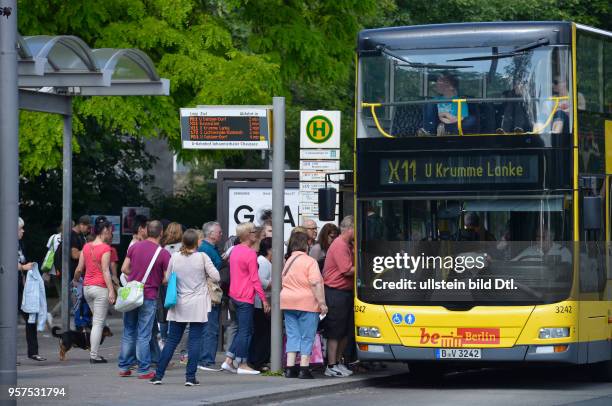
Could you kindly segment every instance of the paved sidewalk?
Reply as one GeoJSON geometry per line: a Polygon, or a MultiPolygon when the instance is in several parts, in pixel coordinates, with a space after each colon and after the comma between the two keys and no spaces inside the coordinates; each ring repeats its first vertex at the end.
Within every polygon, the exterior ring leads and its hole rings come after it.
{"type": "MultiPolygon", "coordinates": [[[[346,378],[331,378],[323,376],[320,370],[314,374],[317,379],[311,380],[288,379],[274,376],[247,376],[230,374],[226,372],[210,372],[198,371],[198,379],[202,385],[198,387],[184,387],[185,375],[185,366],[179,364],[177,353],[174,359],[175,367],[167,371],[162,385],[154,386],[135,377],[121,378],[117,375],[118,370],[116,364],[121,336],[122,324],[120,319],[113,318],[108,322],[115,336],[106,339],[101,348],[100,354],[109,360],[108,364],[91,365],[88,361],[88,352],[77,348],[69,351],[65,362],[60,362],[58,355],[58,339],[51,336],[50,332],[39,333],[40,354],[49,360],[42,362],[37,362],[27,358],[24,326],[20,324],[18,332],[18,359],[21,364],[18,368],[18,382],[20,386],[35,387],[67,385],[68,396],[66,399],[26,399],[18,401],[22,405],[118,405],[144,405],[149,406],[166,403],[178,405],[247,404],[262,404],[316,394],[362,386],[395,374],[408,372],[404,365],[390,365],[388,369],[364,374],[359,374],[346,378]]],[[[218,353],[218,359],[222,359],[222,354],[218,353]]]]}

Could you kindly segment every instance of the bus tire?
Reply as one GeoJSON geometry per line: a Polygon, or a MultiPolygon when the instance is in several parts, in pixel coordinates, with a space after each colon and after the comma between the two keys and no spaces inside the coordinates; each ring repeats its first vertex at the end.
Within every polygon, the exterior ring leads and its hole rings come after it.
{"type": "Polygon", "coordinates": [[[415,378],[428,381],[442,379],[447,370],[446,365],[441,363],[435,362],[413,362],[408,364],[411,375],[415,378]]]}
{"type": "Polygon", "coordinates": [[[612,382],[612,360],[596,363],[590,366],[591,377],[594,381],[603,382],[612,382]]]}

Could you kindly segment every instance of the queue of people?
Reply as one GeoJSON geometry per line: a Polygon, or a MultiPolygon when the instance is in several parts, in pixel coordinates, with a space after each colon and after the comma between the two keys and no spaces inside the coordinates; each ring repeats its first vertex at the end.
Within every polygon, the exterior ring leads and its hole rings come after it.
{"type": "MultiPolygon", "coordinates": [[[[310,356],[321,329],[327,341],[328,363],[324,375],[338,377],[348,376],[352,373],[342,362],[342,354],[351,330],[353,257],[351,253],[352,217],[345,218],[339,228],[327,223],[318,235],[317,223],[309,219],[293,230],[287,246],[287,259],[282,270],[275,271],[272,266],[272,241],[270,220],[258,228],[252,223],[239,224],[231,244],[222,254],[219,248],[224,236],[221,224],[213,221],[205,223],[201,230],[186,229],[178,223],[162,222],[135,215],[133,222],[133,236],[121,267],[121,279],[114,273],[112,264],[119,260],[112,246],[113,226],[104,216],[96,217],[93,226],[88,216],[83,216],[75,226],[71,240],[71,260],[75,265],[69,269],[76,296],[91,310],[89,329],[90,363],[97,364],[109,362],[99,354],[110,308],[117,301],[117,287],[134,281],[143,283],[142,304],[123,313],[123,332],[118,360],[118,376],[125,377],[134,375],[153,384],[160,384],[176,350],[186,348],[186,386],[198,385],[196,371],[224,371],[245,375],[257,375],[269,369],[271,336],[270,303],[272,274],[281,271],[282,279],[281,301],[286,337],[286,378],[312,379],[310,356]],[[224,362],[216,365],[222,309],[228,308],[230,327],[225,332],[229,340],[224,362]],[[165,310],[167,282],[176,277],[176,304],[165,310]],[[79,286],[83,293],[76,293],[79,286]]],[[[36,334],[37,315],[23,313],[27,324],[28,357],[37,360],[46,360],[38,353],[36,334]]],[[[29,274],[36,266],[26,261],[20,244],[18,271],[29,274]]],[[[19,240],[23,236],[24,224],[20,219],[19,240]]],[[[20,278],[20,293],[25,291],[22,283],[25,278],[20,278]]]]}

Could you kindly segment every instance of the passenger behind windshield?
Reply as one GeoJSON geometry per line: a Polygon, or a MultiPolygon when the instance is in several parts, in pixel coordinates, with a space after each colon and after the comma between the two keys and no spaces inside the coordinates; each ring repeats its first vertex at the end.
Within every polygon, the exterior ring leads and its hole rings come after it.
{"type": "MultiPolygon", "coordinates": [[[[435,84],[435,90],[440,96],[433,99],[440,99],[449,100],[442,103],[429,103],[425,105],[423,116],[423,128],[419,129],[417,135],[435,135],[439,136],[450,135],[456,135],[459,133],[457,124],[458,120],[458,103],[449,101],[458,97],[459,80],[455,75],[448,72],[442,72],[437,78],[435,84]]],[[[461,108],[462,124],[462,128],[469,129],[474,124],[474,117],[470,116],[468,107],[466,103],[462,103],[461,108]]]]}
{"type": "Polygon", "coordinates": [[[546,227],[538,227],[533,245],[527,248],[514,258],[511,260],[516,261],[539,261],[557,263],[563,262],[566,263],[571,263],[571,254],[569,250],[558,243],[553,241],[551,233],[546,227]]]}
{"type": "Polygon", "coordinates": [[[469,212],[464,215],[464,228],[459,231],[457,237],[457,241],[495,241],[495,237],[487,230],[483,227],[481,227],[480,218],[477,213],[469,212]]]}

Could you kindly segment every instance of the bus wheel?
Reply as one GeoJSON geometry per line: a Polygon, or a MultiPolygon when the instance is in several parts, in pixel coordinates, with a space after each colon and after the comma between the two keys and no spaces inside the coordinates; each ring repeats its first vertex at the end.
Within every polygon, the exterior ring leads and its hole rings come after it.
{"type": "Polygon", "coordinates": [[[417,379],[424,380],[438,380],[443,378],[447,370],[446,365],[441,363],[427,362],[414,362],[409,364],[409,370],[412,376],[417,379]]]}
{"type": "Polygon", "coordinates": [[[603,382],[612,382],[612,360],[596,363],[590,366],[590,370],[592,379],[596,381],[603,382]]]}

